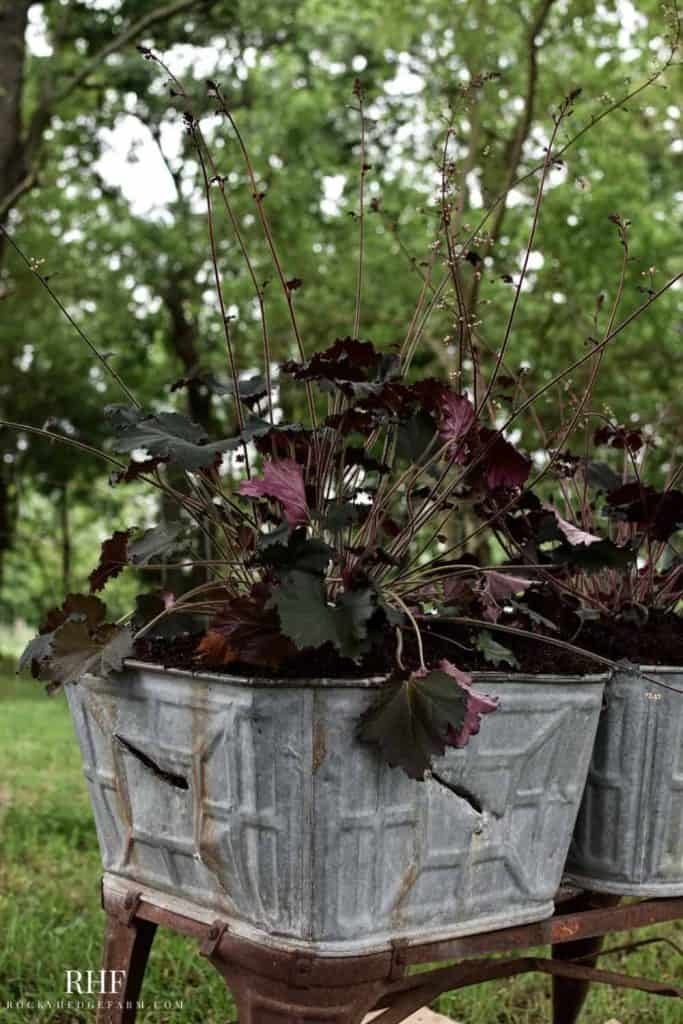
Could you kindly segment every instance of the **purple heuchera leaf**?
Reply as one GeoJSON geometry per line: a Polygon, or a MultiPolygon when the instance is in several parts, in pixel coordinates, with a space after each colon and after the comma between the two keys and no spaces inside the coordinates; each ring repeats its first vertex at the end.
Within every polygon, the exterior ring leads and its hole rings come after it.
{"type": "Polygon", "coordinates": [[[262,478],[242,482],[240,486],[240,494],[249,497],[266,497],[280,502],[289,525],[293,527],[308,520],[309,516],[302,469],[292,458],[268,462],[265,466],[262,478]]]}
{"type": "MultiPolygon", "coordinates": [[[[530,461],[502,436],[498,436],[493,443],[486,457],[486,481],[490,489],[522,487],[528,478],[531,467],[530,461]]],[[[480,438],[486,445],[490,442],[493,432],[486,429],[480,432],[480,438]]]]}
{"type": "Polygon", "coordinates": [[[642,430],[629,428],[621,425],[606,424],[596,430],[593,438],[595,446],[604,445],[617,449],[627,449],[633,452],[639,451],[645,443],[642,430]]]}
{"type": "Polygon", "coordinates": [[[323,352],[315,352],[310,360],[300,363],[288,361],[281,364],[281,370],[299,380],[321,380],[355,382],[366,382],[374,376],[381,362],[381,355],[370,342],[347,337],[335,341],[333,345],[323,352]]]}
{"type": "Polygon", "coordinates": [[[627,522],[633,523],[658,540],[665,541],[675,532],[683,527],[683,491],[670,489],[659,493],[651,486],[643,484],[639,481],[631,481],[608,493],[605,511],[608,516],[627,522]]]}
{"type": "Polygon", "coordinates": [[[501,572],[487,571],[485,577],[481,598],[484,606],[483,617],[494,623],[498,622],[504,610],[504,603],[519,593],[524,592],[535,583],[532,579],[509,575],[501,572]]]}
{"type": "Polygon", "coordinates": [[[448,744],[457,748],[462,748],[466,746],[471,736],[475,735],[480,731],[481,715],[491,713],[497,710],[499,703],[498,698],[475,692],[471,687],[472,681],[470,676],[444,658],[439,664],[439,669],[453,678],[456,682],[467,694],[467,704],[464,721],[459,730],[450,729],[445,740],[448,744]]]}
{"type": "Polygon", "coordinates": [[[469,431],[475,418],[475,410],[468,398],[449,392],[445,392],[442,397],[442,403],[440,407],[440,417],[439,430],[440,438],[445,442],[450,442],[449,452],[456,457],[460,456],[460,462],[463,455],[462,440],[469,431]]]}
{"type": "Polygon", "coordinates": [[[486,582],[488,590],[492,598],[496,601],[503,601],[513,596],[524,592],[534,584],[535,580],[491,570],[486,572],[486,582]]]}
{"type": "Polygon", "coordinates": [[[573,546],[589,546],[595,543],[598,543],[603,539],[595,535],[580,529],[573,524],[563,519],[555,509],[550,509],[554,514],[558,526],[561,532],[569,543],[573,546]]]}

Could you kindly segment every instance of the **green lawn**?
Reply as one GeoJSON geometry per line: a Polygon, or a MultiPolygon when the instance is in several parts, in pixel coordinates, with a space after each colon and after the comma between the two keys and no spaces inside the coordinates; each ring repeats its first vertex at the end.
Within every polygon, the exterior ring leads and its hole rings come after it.
{"type": "MultiPolygon", "coordinates": [[[[0,673],[0,941],[0,1022],[35,1024],[78,1024],[95,1020],[92,1011],[6,1008],[9,1000],[58,1001],[65,998],[65,969],[98,969],[103,918],[99,905],[99,857],[86,789],[80,770],[79,755],[63,695],[48,699],[34,683],[13,677],[9,669],[0,673]]],[[[196,943],[160,930],[155,941],[143,990],[145,1009],[138,1014],[139,1021],[219,1024],[236,1018],[221,980],[198,954],[196,943]],[[183,1009],[164,1009],[163,1002],[183,1000],[183,1009]]],[[[436,1008],[465,1024],[540,1024],[549,1020],[549,980],[531,976],[510,981],[493,983],[442,998],[436,1008]]],[[[583,1016],[586,1024],[603,1024],[615,1018],[620,1024],[676,1024],[681,1008],[673,1001],[595,987],[583,1016]]],[[[605,965],[654,978],[683,978],[683,966],[670,947],[656,944],[630,954],[607,957],[605,965]]],[[[683,943],[683,925],[670,925],[649,931],[683,943]]]]}

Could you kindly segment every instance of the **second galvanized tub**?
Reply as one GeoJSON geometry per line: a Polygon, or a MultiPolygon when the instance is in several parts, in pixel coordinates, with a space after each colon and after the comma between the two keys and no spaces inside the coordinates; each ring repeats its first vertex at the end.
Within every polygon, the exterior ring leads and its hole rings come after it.
{"type": "Polygon", "coordinates": [[[360,744],[354,736],[358,717],[375,697],[380,680],[277,681],[168,670],[132,662],[124,673],[107,682],[90,676],[67,690],[89,784],[105,871],[140,887],[185,900],[227,921],[234,932],[270,945],[338,956],[385,949],[393,941],[423,942],[534,921],[551,914],[581,796],[602,701],[604,677],[577,680],[485,674],[475,678],[475,686],[501,697],[501,705],[464,750],[450,749],[434,768],[438,777],[419,783],[382,763],[375,748],[360,744]]]}
{"type": "Polygon", "coordinates": [[[643,676],[617,672],[606,688],[606,708],[601,718],[584,798],[582,803],[567,864],[568,880],[590,890],[621,895],[646,896],[683,896],[683,668],[642,667],[643,676]]]}

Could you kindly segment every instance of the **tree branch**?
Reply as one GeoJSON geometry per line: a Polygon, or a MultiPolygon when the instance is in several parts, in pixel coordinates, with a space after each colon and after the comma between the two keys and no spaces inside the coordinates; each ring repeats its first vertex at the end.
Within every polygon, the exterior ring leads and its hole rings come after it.
{"type": "MultiPolygon", "coordinates": [[[[523,110],[506,147],[504,184],[500,191],[506,198],[498,207],[489,234],[489,238],[484,248],[487,253],[496,243],[501,233],[503,221],[507,210],[507,197],[517,175],[524,145],[527,139],[533,122],[538,81],[538,47],[537,38],[546,22],[553,4],[555,0],[541,0],[528,30],[526,43],[527,51],[527,80],[523,110]]],[[[478,302],[480,279],[473,276],[468,303],[469,315],[473,316],[478,302]]]]}
{"type": "Polygon", "coordinates": [[[206,3],[206,0],[173,0],[175,1],[154,9],[131,24],[86,62],[61,91],[57,92],[53,98],[54,103],[62,101],[84,82],[88,77],[107,57],[121,49],[147,29],[159,21],[167,20],[176,15],[195,6],[206,3]]]}
{"type": "Polygon", "coordinates": [[[35,185],[36,175],[33,164],[57,105],[69,96],[84,83],[94,70],[98,68],[110,55],[120,50],[146,30],[158,23],[206,2],[206,0],[173,0],[173,2],[159,6],[131,23],[82,65],[79,69],[61,89],[44,89],[30,122],[23,142],[17,140],[25,170],[23,182],[0,199],[0,222],[7,215],[21,195],[35,185]]]}
{"type": "Polygon", "coordinates": [[[31,190],[35,185],[37,181],[37,175],[34,169],[32,170],[8,192],[6,196],[0,198],[0,224],[4,222],[8,213],[16,204],[23,194],[31,190]]]}

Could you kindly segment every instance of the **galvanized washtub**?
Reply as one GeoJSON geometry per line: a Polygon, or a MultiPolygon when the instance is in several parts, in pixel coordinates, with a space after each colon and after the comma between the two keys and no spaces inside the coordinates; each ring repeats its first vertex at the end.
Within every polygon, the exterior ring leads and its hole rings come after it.
{"type": "Polygon", "coordinates": [[[475,686],[500,695],[501,705],[464,750],[451,749],[435,766],[435,776],[420,784],[382,763],[376,750],[355,740],[357,718],[375,697],[382,680],[266,680],[168,670],[130,661],[125,672],[108,681],[90,677],[66,688],[90,789],[104,866],[108,874],[211,910],[241,936],[280,947],[341,956],[386,949],[392,941],[418,942],[474,933],[542,919],[551,914],[583,788],[602,701],[604,678],[475,676],[475,686]]]}
{"type": "Polygon", "coordinates": [[[606,707],[600,721],[592,762],[567,864],[568,880],[591,890],[621,895],[648,896],[683,896],[683,668],[642,667],[645,677],[617,672],[606,688],[606,707]],[[657,678],[667,686],[658,686],[657,678]]]}

